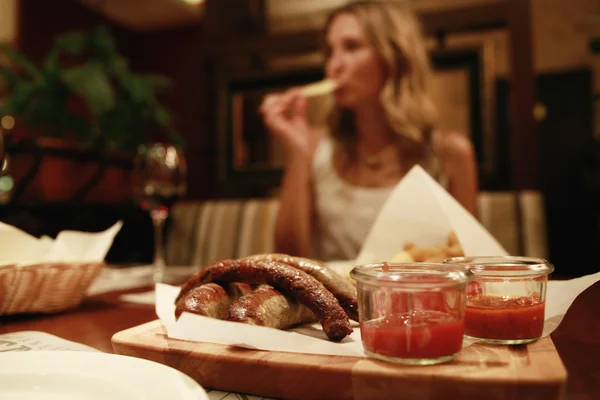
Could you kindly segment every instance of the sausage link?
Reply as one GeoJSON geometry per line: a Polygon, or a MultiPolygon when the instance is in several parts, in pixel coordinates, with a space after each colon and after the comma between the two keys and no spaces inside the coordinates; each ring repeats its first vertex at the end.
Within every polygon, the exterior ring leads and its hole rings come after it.
{"type": "Polygon", "coordinates": [[[304,305],[298,303],[290,298],[285,296],[270,285],[262,285],[253,291],[248,293],[236,300],[230,305],[227,319],[231,321],[240,322],[280,329],[287,329],[300,324],[316,321],[314,313],[304,305]]]}
{"type": "MultiPolygon", "coordinates": [[[[204,283],[199,281],[200,280],[206,267],[204,267],[197,272],[193,275],[183,284],[181,289],[178,295],[175,300],[175,303],[178,303],[188,292],[196,287],[200,286],[204,283]]],[[[223,265],[224,262],[229,260],[220,261],[210,265],[213,266],[223,265]]]]}
{"type": "Polygon", "coordinates": [[[207,266],[192,276],[183,287],[189,291],[193,287],[212,282],[216,283],[243,282],[250,284],[269,284],[307,307],[312,311],[322,325],[324,331],[330,340],[339,341],[352,332],[348,318],[337,300],[319,281],[303,271],[284,264],[266,260],[257,260],[242,259],[238,260],[224,260],[207,266]]]}
{"type": "Polygon", "coordinates": [[[359,321],[357,294],[356,287],[349,282],[336,272],[330,269],[323,263],[315,260],[278,253],[270,254],[259,254],[247,257],[248,259],[267,260],[283,263],[304,271],[318,280],[334,295],[350,319],[355,321],[359,321]]]}
{"type": "Polygon", "coordinates": [[[220,319],[226,319],[230,304],[244,294],[251,292],[252,288],[248,284],[242,283],[229,283],[227,292],[222,286],[215,283],[209,283],[194,288],[186,293],[176,303],[175,315],[177,319],[184,311],[204,316],[220,319]]]}

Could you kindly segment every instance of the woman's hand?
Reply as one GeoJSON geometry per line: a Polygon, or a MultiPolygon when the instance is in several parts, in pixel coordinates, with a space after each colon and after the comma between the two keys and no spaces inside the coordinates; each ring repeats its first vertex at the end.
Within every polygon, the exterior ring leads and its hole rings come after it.
{"type": "Polygon", "coordinates": [[[282,94],[271,94],[266,96],[260,108],[265,124],[269,131],[279,139],[284,147],[288,155],[298,155],[304,157],[311,158],[314,152],[316,142],[308,123],[307,116],[307,103],[299,88],[293,88],[282,94]]]}

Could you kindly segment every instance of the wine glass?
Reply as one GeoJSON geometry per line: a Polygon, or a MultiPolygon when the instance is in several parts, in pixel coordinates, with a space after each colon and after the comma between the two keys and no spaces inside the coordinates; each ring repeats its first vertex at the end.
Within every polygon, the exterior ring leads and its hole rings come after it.
{"type": "Polygon", "coordinates": [[[186,192],[186,178],[187,168],[185,159],[182,151],[173,145],[158,143],[139,146],[134,162],[134,197],[141,207],[149,212],[154,226],[154,238],[155,246],[153,266],[153,282],[163,282],[165,278],[166,268],[163,251],[163,233],[164,223],[168,216],[170,208],[176,200],[186,192]]]}

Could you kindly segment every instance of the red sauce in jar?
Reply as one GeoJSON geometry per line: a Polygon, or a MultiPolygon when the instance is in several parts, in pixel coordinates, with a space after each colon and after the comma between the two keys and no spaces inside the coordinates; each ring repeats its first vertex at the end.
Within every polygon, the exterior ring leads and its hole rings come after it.
{"type": "Polygon", "coordinates": [[[467,288],[467,296],[471,297],[472,296],[482,295],[483,293],[483,288],[480,283],[475,281],[472,281],[468,283],[467,288]]]}
{"type": "Polygon", "coordinates": [[[469,297],[467,302],[465,322],[465,334],[476,338],[505,340],[531,339],[540,337],[543,331],[545,307],[544,302],[540,302],[539,296],[524,297],[508,297],[488,295],[479,295],[473,297],[469,297]]]}
{"type": "Polygon", "coordinates": [[[436,311],[413,311],[407,313],[361,323],[361,334],[364,348],[373,353],[389,357],[406,358],[436,358],[453,355],[461,350],[463,340],[464,319],[458,319],[447,313],[436,311]]]}
{"type": "Polygon", "coordinates": [[[375,299],[374,308],[379,312],[376,314],[382,316],[404,314],[413,311],[420,311],[431,310],[435,311],[448,312],[448,307],[445,301],[457,301],[455,293],[451,291],[443,292],[442,291],[436,292],[404,293],[388,293],[381,291],[376,295],[375,299]],[[450,298],[448,300],[444,299],[446,295],[450,298]]]}

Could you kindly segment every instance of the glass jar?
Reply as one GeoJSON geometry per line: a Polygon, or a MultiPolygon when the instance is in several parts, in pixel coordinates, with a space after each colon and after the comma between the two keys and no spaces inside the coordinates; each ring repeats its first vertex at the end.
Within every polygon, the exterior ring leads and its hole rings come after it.
{"type": "Polygon", "coordinates": [[[492,344],[523,344],[532,342],[540,338],[543,331],[545,316],[545,300],[548,276],[555,268],[546,260],[538,258],[509,256],[465,257],[451,258],[444,261],[450,265],[465,265],[474,275],[473,281],[469,283],[467,294],[467,305],[465,325],[465,336],[492,344]]]}
{"type": "Polygon", "coordinates": [[[472,275],[465,267],[439,263],[377,263],[356,266],[349,274],[357,283],[361,335],[364,350],[367,355],[386,361],[417,365],[430,365],[449,361],[455,357],[462,348],[464,328],[467,283],[472,279],[472,275]]]}

